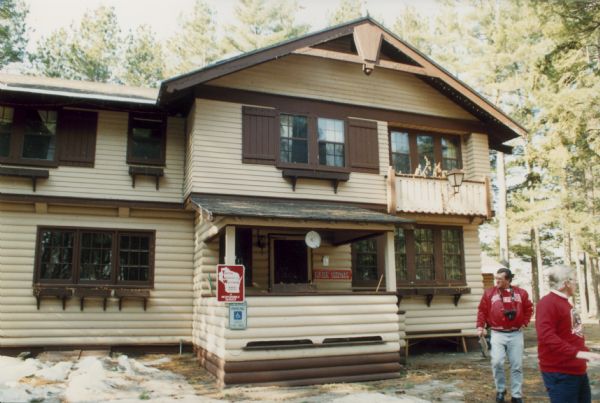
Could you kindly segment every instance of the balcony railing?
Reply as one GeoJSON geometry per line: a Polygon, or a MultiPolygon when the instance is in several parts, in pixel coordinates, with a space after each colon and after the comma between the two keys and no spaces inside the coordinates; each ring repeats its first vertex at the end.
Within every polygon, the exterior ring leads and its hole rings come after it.
{"type": "Polygon", "coordinates": [[[388,178],[388,211],[393,212],[403,212],[437,214],[447,214],[492,217],[489,180],[481,182],[464,180],[456,194],[446,179],[439,178],[408,176],[395,176],[392,171],[388,178]]]}

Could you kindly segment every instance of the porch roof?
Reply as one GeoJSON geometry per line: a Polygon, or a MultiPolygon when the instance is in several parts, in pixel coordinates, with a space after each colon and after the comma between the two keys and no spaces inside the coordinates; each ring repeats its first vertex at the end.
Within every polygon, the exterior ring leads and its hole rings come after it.
{"type": "Polygon", "coordinates": [[[328,202],[311,200],[303,200],[245,197],[226,195],[202,195],[194,194],[189,199],[211,217],[218,216],[230,216],[264,218],[271,218],[336,222],[352,222],[400,225],[414,223],[414,220],[404,218],[345,203],[328,202]]]}

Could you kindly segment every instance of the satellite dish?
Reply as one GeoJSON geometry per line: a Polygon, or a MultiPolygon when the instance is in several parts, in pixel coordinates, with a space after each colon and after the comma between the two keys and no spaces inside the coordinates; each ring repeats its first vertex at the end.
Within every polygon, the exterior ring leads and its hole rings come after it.
{"type": "Polygon", "coordinates": [[[310,231],[306,234],[305,238],[305,242],[307,246],[313,249],[317,248],[320,246],[321,242],[321,238],[318,232],[314,231],[310,231]]]}

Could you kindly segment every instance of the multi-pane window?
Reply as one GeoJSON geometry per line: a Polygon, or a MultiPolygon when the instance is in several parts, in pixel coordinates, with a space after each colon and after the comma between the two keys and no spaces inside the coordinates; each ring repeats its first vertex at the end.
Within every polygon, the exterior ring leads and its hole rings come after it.
{"type": "Polygon", "coordinates": [[[427,284],[455,284],[464,282],[464,267],[462,231],[459,227],[445,227],[426,226],[418,227],[413,230],[403,229],[397,229],[395,233],[395,244],[397,280],[399,284],[405,283],[412,284],[422,283],[427,284]]]}
{"type": "Polygon", "coordinates": [[[281,114],[280,117],[280,161],[286,163],[308,163],[308,118],[305,116],[281,114]]]}
{"type": "Polygon", "coordinates": [[[462,262],[461,233],[458,229],[441,229],[442,247],[442,255],[444,274],[446,280],[459,280],[463,279],[462,262]]]}
{"type": "Polygon", "coordinates": [[[165,120],[161,117],[137,115],[131,115],[129,123],[128,163],[158,165],[164,165],[165,161],[165,120]]]}
{"type": "Polygon", "coordinates": [[[55,230],[45,230],[40,232],[38,242],[40,246],[39,255],[38,277],[40,281],[51,280],[49,281],[71,280],[73,276],[73,262],[75,243],[75,231],[55,230]]]}
{"type": "Polygon", "coordinates": [[[342,120],[319,118],[317,120],[319,159],[319,164],[324,165],[338,167],[345,167],[344,136],[344,123],[342,120]]]}
{"type": "Polygon", "coordinates": [[[418,281],[422,281],[433,280],[435,277],[435,268],[433,230],[428,228],[418,228],[414,230],[415,248],[415,263],[416,267],[415,274],[415,279],[418,281]]]}
{"type": "Polygon", "coordinates": [[[459,169],[461,166],[459,156],[460,158],[459,149],[460,146],[458,138],[454,137],[449,138],[447,137],[442,137],[441,141],[442,151],[442,169],[445,170],[459,169]]]}
{"type": "Polygon", "coordinates": [[[40,283],[55,283],[67,285],[86,284],[96,284],[122,286],[149,286],[152,282],[153,265],[154,232],[136,232],[112,230],[45,228],[40,228],[38,234],[38,241],[36,281],[40,283]]]}
{"type": "Polygon", "coordinates": [[[411,130],[390,130],[390,163],[395,169],[397,173],[408,174],[412,174],[417,171],[422,175],[432,176],[436,174],[436,168],[440,168],[445,171],[462,168],[461,153],[461,137],[452,135],[432,134],[411,130]]]}
{"type": "Polygon", "coordinates": [[[421,170],[426,169],[426,172],[431,175],[435,166],[437,162],[435,157],[434,146],[434,137],[429,135],[417,135],[416,138],[418,161],[419,166],[421,170]]]}
{"type": "Polygon", "coordinates": [[[410,149],[409,142],[409,134],[406,132],[392,131],[390,136],[391,144],[391,152],[392,164],[397,172],[407,173],[411,173],[410,149]]]}
{"type": "Polygon", "coordinates": [[[9,107],[0,106],[0,157],[8,157],[10,153],[11,137],[12,126],[13,122],[14,110],[13,108],[9,107]]]}
{"type": "Polygon", "coordinates": [[[395,234],[394,240],[395,248],[395,261],[397,281],[403,281],[408,279],[407,253],[406,246],[406,242],[405,233],[403,229],[396,229],[395,234]]]}
{"type": "Polygon", "coordinates": [[[24,119],[24,135],[22,151],[22,157],[27,159],[50,160],[54,160],[56,145],[57,112],[48,110],[23,109],[24,119]]]}
{"type": "Polygon", "coordinates": [[[83,281],[110,281],[112,269],[112,253],[113,249],[112,240],[112,233],[108,232],[81,232],[80,255],[79,261],[80,267],[79,279],[83,281]]]}
{"type": "Polygon", "coordinates": [[[356,242],[353,244],[354,252],[354,271],[353,275],[355,281],[359,282],[378,281],[378,258],[377,254],[378,250],[377,245],[377,239],[371,238],[356,242]]]}

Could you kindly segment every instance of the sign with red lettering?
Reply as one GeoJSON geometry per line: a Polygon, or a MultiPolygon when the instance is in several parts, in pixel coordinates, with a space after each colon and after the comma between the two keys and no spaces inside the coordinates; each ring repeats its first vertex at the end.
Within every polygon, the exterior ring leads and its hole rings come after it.
{"type": "Polygon", "coordinates": [[[244,302],[245,298],[245,283],[244,281],[245,269],[243,265],[231,265],[219,264],[217,267],[217,300],[221,302],[244,302]]]}
{"type": "Polygon", "coordinates": [[[352,280],[352,270],[322,269],[313,269],[313,280],[352,280]]]}

